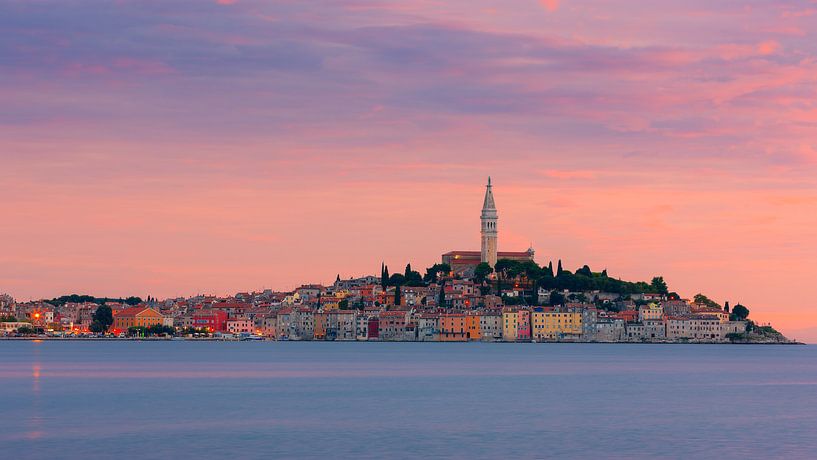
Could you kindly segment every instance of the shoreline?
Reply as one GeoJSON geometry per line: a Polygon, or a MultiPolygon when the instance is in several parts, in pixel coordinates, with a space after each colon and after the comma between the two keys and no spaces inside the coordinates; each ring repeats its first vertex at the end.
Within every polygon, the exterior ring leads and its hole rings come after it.
{"type": "Polygon", "coordinates": [[[447,341],[428,341],[394,340],[383,341],[377,340],[336,340],[332,341],[318,340],[247,340],[212,338],[129,338],[104,337],[0,337],[0,341],[79,341],[132,342],[172,342],[176,341],[193,342],[249,342],[294,343],[426,343],[460,343],[509,344],[530,344],[534,345],[547,344],[619,344],[642,345],[808,345],[807,343],[794,341],[790,342],[716,342],[698,341],[676,342],[633,342],[617,341],[611,342],[589,341],[544,341],[540,342],[528,341],[447,341]]]}

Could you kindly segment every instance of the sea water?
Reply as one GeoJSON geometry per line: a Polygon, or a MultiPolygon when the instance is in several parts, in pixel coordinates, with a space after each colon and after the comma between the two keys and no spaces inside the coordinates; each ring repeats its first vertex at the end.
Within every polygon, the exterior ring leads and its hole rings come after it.
{"type": "Polygon", "coordinates": [[[0,457],[8,459],[199,458],[640,458],[817,458],[817,346],[580,344],[384,343],[298,342],[0,341],[0,457]]]}

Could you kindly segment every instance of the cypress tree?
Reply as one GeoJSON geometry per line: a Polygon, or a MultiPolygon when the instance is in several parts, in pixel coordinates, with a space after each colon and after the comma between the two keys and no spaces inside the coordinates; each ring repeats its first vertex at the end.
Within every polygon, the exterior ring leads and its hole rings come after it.
{"type": "Polygon", "coordinates": [[[563,271],[561,258],[560,260],[559,258],[558,263],[557,271],[556,275],[559,276],[561,275],[563,271]]]}
{"type": "Polygon", "coordinates": [[[411,267],[410,263],[408,263],[405,268],[405,271],[404,275],[406,279],[409,279],[411,271],[411,267]]]}
{"type": "Polygon", "coordinates": [[[400,286],[398,285],[396,286],[395,287],[395,299],[394,304],[399,307],[401,298],[401,293],[400,286]]]}
{"type": "Polygon", "coordinates": [[[440,288],[438,298],[438,307],[443,307],[445,304],[445,294],[444,289],[445,285],[445,281],[443,281],[440,286],[440,288]]]}
{"type": "Polygon", "coordinates": [[[385,290],[388,285],[389,274],[388,267],[384,266],[381,282],[383,289],[385,290]]]}

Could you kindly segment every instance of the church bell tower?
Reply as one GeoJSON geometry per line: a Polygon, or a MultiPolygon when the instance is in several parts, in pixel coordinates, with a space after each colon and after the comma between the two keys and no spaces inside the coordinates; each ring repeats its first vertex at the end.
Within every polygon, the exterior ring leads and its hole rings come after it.
{"type": "Polygon", "coordinates": [[[493,195],[491,181],[489,176],[484,199],[484,202],[481,214],[481,262],[486,262],[493,268],[497,261],[497,223],[498,217],[493,195]]]}

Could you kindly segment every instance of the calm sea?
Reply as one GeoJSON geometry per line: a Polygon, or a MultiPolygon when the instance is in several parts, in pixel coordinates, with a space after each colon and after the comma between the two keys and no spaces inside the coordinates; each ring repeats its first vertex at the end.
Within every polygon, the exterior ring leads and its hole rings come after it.
{"type": "Polygon", "coordinates": [[[817,346],[626,345],[622,344],[536,344],[181,342],[34,342],[0,341],[0,457],[8,459],[187,458],[415,458],[539,458],[544,457],[599,458],[721,458],[817,458],[817,346]]]}

